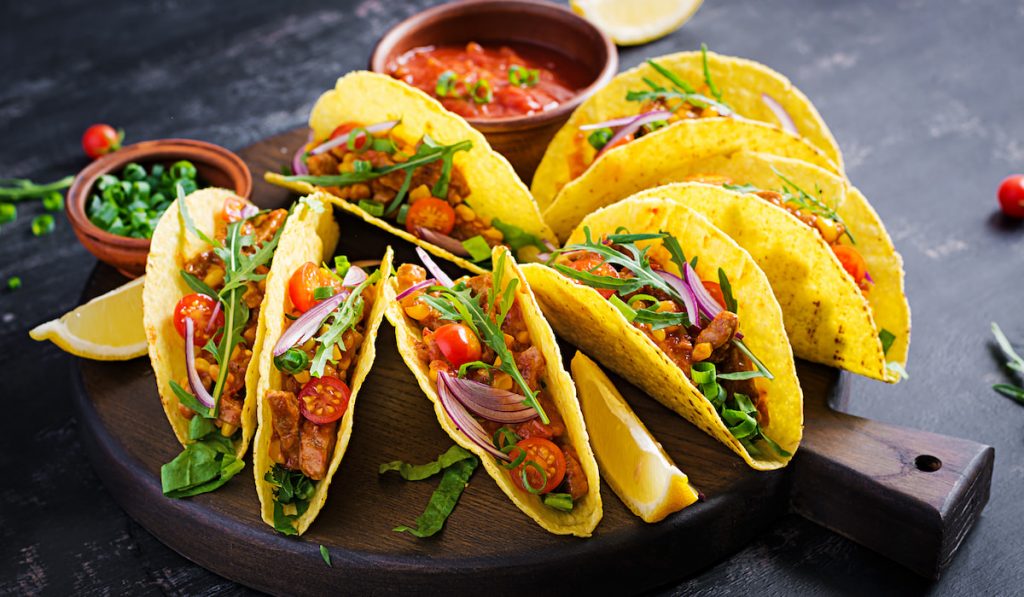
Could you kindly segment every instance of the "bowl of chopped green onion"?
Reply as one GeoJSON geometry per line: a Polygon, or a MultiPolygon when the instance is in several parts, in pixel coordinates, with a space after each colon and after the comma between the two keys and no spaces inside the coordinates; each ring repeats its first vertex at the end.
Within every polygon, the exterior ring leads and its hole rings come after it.
{"type": "Polygon", "coordinates": [[[241,197],[248,197],[252,187],[251,173],[240,157],[225,148],[201,141],[184,139],[168,139],[143,142],[128,146],[98,159],[78,174],[68,192],[65,210],[77,238],[93,255],[132,278],[144,273],[151,237],[159,219],[176,196],[176,188],[180,185],[186,194],[204,187],[220,187],[232,190],[241,197]]]}

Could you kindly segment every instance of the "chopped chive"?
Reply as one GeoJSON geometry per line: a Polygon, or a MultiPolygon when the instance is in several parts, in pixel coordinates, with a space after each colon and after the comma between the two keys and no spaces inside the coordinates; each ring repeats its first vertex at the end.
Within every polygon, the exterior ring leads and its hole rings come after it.
{"type": "Polygon", "coordinates": [[[0,224],[10,223],[17,219],[17,209],[15,205],[11,203],[0,203],[0,224]]]}
{"type": "Polygon", "coordinates": [[[399,210],[396,218],[398,223],[401,225],[405,225],[409,208],[409,204],[402,204],[399,210]]]}
{"type": "Polygon", "coordinates": [[[21,278],[17,276],[13,276],[7,279],[7,288],[12,291],[20,288],[22,284],[21,278]]]}
{"type": "Polygon", "coordinates": [[[379,217],[384,214],[384,206],[383,204],[368,200],[359,200],[357,206],[362,209],[372,216],[379,217]]]}
{"type": "Polygon", "coordinates": [[[334,292],[333,288],[329,287],[318,287],[314,289],[313,296],[314,300],[324,300],[329,298],[333,296],[334,292]]]}
{"type": "Polygon", "coordinates": [[[37,236],[41,236],[49,234],[54,230],[55,224],[53,216],[48,214],[44,214],[37,216],[32,220],[31,227],[33,235],[37,236]]]}
{"type": "Polygon", "coordinates": [[[462,246],[469,252],[471,259],[475,262],[484,260],[489,258],[491,254],[491,250],[489,246],[481,235],[478,235],[461,242],[462,246]]]}
{"type": "Polygon", "coordinates": [[[551,493],[544,495],[542,500],[545,505],[558,510],[568,512],[572,510],[574,506],[573,500],[570,494],[564,493],[551,493]]]}
{"type": "Polygon", "coordinates": [[[335,273],[340,277],[344,278],[351,266],[351,265],[346,255],[339,255],[334,258],[335,273]]]}

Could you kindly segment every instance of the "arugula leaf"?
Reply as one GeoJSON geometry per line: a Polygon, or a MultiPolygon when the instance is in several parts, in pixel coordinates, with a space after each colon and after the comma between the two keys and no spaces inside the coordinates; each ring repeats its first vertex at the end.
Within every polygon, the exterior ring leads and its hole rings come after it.
{"type": "Polygon", "coordinates": [[[725,271],[720,267],[718,270],[718,275],[720,287],[722,292],[726,310],[736,314],[738,307],[732,292],[732,288],[725,271]]]}
{"type": "Polygon", "coordinates": [[[323,560],[329,567],[333,567],[330,556],[329,552],[325,546],[321,545],[320,544],[319,549],[320,553],[323,560]]]}
{"type": "Polygon", "coordinates": [[[432,536],[439,532],[456,505],[470,478],[479,464],[479,460],[475,455],[468,458],[454,463],[445,470],[440,483],[432,495],[425,510],[416,520],[416,527],[410,527],[403,525],[393,528],[397,532],[407,532],[419,538],[423,538],[432,536]]]}
{"type": "Polygon", "coordinates": [[[408,481],[419,481],[433,476],[457,462],[473,457],[473,454],[456,444],[451,447],[434,461],[419,465],[415,465],[401,461],[394,461],[380,465],[378,474],[383,474],[390,471],[398,472],[402,478],[408,481]]]}
{"type": "Polygon", "coordinates": [[[193,411],[203,418],[214,418],[210,409],[204,405],[194,396],[183,388],[176,382],[172,380],[169,383],[172,391],[178,399],[181,404],[193,411]]]}
{"type": "Polygon", "coordinates": [[[1008,339],[996,323],[992,321],[991,328],[1001,351],[1008,360],[1007,365],[1009,368],[1019,372],[1024,373],[1024,359],[1014,349],[1008,339]]]}
{"type": "Polygon", "coordinates": [[[176,189],[179,211],[179,215],[187,231],[204,242],[214,247],[220,247],[221,244],[196,228],[188,210],[184,188],[181,184],[177,184],[176,189]]]}
{"type": "Polygon", "coordinates": [[[189,287],[196,292],[210,297],[216,300],[220,300],[219,294],[215,291],[202,280],[184,270],[179,270],[180,275],[189,287]]]}
{"type": "Polygon", "coordinates": [[[711,93],[718,102],[722,102],[722,96],[721,92],[712,81],[707,55],[707,47],[705,43],[701,44],[702,63],[705,82],[711,93]]]}
{"type": "Polygon", "coordinates": [[[460,151],[469,151],[472,147],[472,141],[466,140],[450,145],[439,145],[428,137],[424,135],[423,142],[417,148],[416,153],[406,161],[362,172],[348,172],[337,175],[317,176],[309,175],[291,176],[284,179],[293,182],[304,182],[325,187],[334,186],[346,186],[357,183],[370,181],[396,171],[403,171],[408,172],[419,167],[436,161],[460,151]]]}
{"type": "Polygon", "coordinates": [[[340,306],[328,316],[328,330],[316,338],[317,347],[310,368],[310,375],[317,378],[322,376],[329,356],[333,353],[333,347],[338,346],[344,351],[344,343],[339,343],[345,331],[355,327],[362,318],[365,302],[362,297],[363,290],[380,279],[380,270],[377,270],[354,288],[340,306]]]}
{"type": "MultiPolygon", "coordinates": [[[[627,92],[626,101],[680,100],[680,105],[675,107],[673,111],[686,103],[698,108],[713,107],[721,116],[730,116],[734,111],[726,104],[722,102],[717,88],[712,83],[708,86],[713,95],[717,95],[715,99],[696,92],[694,87],[681,79],[676,74],[649,58],[647,63],[657,72],[669,81],[673,85],[673,89],[668,89],[647,78],[643,79],[649,90],[631,90],[627,92]]],[[[709,73],[705,72],[706,82],[711,82],[708,78],[709,73]]]]}
{"type": "Polygon", "coordinates": [[[783,183],[784,202],[796,205],[800,209],[808,211],[818,216],[830,219],[843,225],[844,233],[855,246],[856,241],[845,222],[836,211],[817,198],[808,193],[782,174],[779,170],[772,166],[772,170],[783,183]]]}
{"type": "Polygon", "coordinates": [[[894,334],[885,328],[881,328],[878,334],[879,339],[882,345],[883,350],[883,354],[887,354],[888,350],[890,349],[896,338],[894,334]]]}

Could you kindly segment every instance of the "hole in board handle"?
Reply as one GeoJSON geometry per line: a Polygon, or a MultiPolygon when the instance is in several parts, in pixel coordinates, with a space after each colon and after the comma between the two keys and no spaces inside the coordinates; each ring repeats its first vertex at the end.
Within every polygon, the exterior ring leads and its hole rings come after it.
{"type": "Polygon", "coordinates": [[[942,461],[937,457],[930,455],[920,455],[915,458],[915,464],[918,470],[929,473],[938,471],[942,465],[942,461]]]}

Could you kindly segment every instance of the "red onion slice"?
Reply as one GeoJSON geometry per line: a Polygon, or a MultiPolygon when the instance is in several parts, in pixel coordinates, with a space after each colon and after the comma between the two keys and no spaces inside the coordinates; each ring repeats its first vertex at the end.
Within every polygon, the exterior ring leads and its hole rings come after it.
{"type": "Polygon", "coordinates": [[[615,145],[618,141],[635,132],[644,125],[652,122],[669,118],[673,113],[666,110],[656,110],[650,112],[644,113],[637,116],[632,119],[628,123],[618,130],[615,134],[601,150],[597,154],[595,158],[601,155],[607,150],[615,145]]]}
{"type": "MultiPolygon", "coordinates": [[[[344,144],[348,141],[353,131],[329,140],[310,151],[310,155],[319,155],[344,144]]],[[[370,134],[385,132],[390,130],[400,123],[399,119],[375,124],[360,128],[370,134]]]]}
{"type": "Polygon", "coordinates": [[[354,287],[366,280],[369,277],[363,269],[355,265],[351,265],[342,282],[342,287],[354,287]]]}
{"type": "Polygon", "coordinates": [[[524,403],[524,396],[504,390],[494,388],[486,384],[466,379],[461,379],[444,372],[439,372],[438,377],[439,383],[444,383],[453,396],[466,408],[479,416],[495,422],[516,424],[525,422],[538,416],[536,409],[524,403]]]}
{"type": "Polygon", "coordinates": [[[669,272],[660,270],[655,270],[655,272],[677,291],[683,301],[687,317],[692,325],[699,325],[697,301],[692,290],[682,279],[669,272]]]}
{"type": "Polygon", "coordinates": [[[215,300],[216,304],[210,318],[205,327],[205,331],[208,332],[212,331],[213,326],[219,314],[220,314],[222,305],[220,300],[215,300]]]}
{"type": "Polygon", "coordinates": [[[723,308],[704,286],[700,278],[690,264],[686,263],[685,277],[687,284],[693,293],[697,301],[698,306],[703,314],[710,319],[713,319],[723,308]]]}
{"type": "Polygon", "coordinates": [[[251,218],[259,213],[259,208],[251,203],[247,202],[240,212],[240,215],[243,220],[251,218]]]}
{"type": "Polygon", "coordinates": [[[461,242],[449,236],[424,227],[415,227],[416,235],[421,238],[456,255],[465,257],[470,256],[469,251],[463,246],[461,242]]]}
{"type": "Polygon", "coordinates": [[[761,93],[761,99],[778,120],[784,131],[795,135],[799,135],[797,127],[792,117],[776,99],[767,93],[761,93]]]}
{"type": "Polygon", "coordinates": [[[450,288],[455,284],[448,275],[434,262],[426,251],[418,246],[414,249],[426,268],[431,274],[441,285],[450,288]]]}
{"type": "Polygon", "coordinates": [[[294,346],[304,343],[315,334],[326,319],[350,294],[349,290],[345,289],[337,294],[325,300],[305,313],[296,320],[285,330],[274,347],[273,352],[274,357],[279,356],[294,346]]]}
{"type": "Polygon", "coordinates": [[[194,323],[191,318],[185,317],[185,324],[186,329],[185,342],[185,356],[188,382],[194,396],[205,406],[210,409],[215,408],[216,404],[214,397],[208,392],[202,383],[195,365],[194,330],[194,323]]]}
{"type": "Polygon", "coordinates": [[[414,285],[405,290],[398,295],[395,300],[401,300],[407,296],[417,291],[427,288],[436,283],[436,279],[430,278],[414,285]]]}
{"type": "Polygon", "coordinates": [[[309,175],[308,166],[302,158],[305,154],[305,149],[306,145],[302,145],[293,156],[292,165],[292,175],[309,175]]]}
{"type": "Polygon", "coordinates": [[[616,128],[628,124],[637,117],[635,116],[626,116],[623,117],[596,123],[582,125],[578,128],[583,131],[597,130],[603,128],[616,128]]]}
{"type": "Polygon", "coordinates": [[[505,461],[510,461],[511,457],[498,450],[493,444],[490,436],[465,408],[452,394],[448,387],[444,382],[441,374],[439,372],[437,387],[440,403],[448,416],[456,427],[471,441],[495,457],[505,461]]]}

